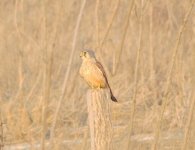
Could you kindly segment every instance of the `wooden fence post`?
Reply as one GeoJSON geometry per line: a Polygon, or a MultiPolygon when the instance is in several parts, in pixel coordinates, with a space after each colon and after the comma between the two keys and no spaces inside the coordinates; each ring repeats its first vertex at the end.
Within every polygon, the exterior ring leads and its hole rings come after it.
{"type": "Polygon", "coordinates": [[[88,120],[90,132],[91,142],[91,150],[112,150],[112,127],[110,119],[110,108],[109,103],[111,102],[110,95],[109,91],[106,89],[91,89],[87,91],[87,95],[88,115],[88,120]]]}

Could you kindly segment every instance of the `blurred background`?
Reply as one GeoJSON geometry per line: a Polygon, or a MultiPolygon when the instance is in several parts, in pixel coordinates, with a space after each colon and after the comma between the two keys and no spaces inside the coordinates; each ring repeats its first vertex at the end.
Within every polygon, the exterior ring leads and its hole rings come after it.
{"type": "Polygon", "coordinates": [[[48,143],[52,143],[52,149],[79,150],[85,150],[90,149],[90,138],[87,120],[86,92],[88,87],[78,73],[81,62],[79,55],[82,49],[90,49],[94,50],[99,61],[101,61],[105,69],[114,94],[120,103],[116,104],[110,101],[111,113],[111,119],[113,127],[113,149],[130,149],[139,150],[151,149],[158,140],[157,150],[166,150],[195,149],[195,119],[194,115],[195,59],[195,8],[193,8],[194,0],[137,0],[95,0],[40,0],[0,0],[0,7],[0,132],[0,140],[1,148],[8,149],[47,149],[48,143]],[[160,129],[159,140],[156,135],[160,129]]]}

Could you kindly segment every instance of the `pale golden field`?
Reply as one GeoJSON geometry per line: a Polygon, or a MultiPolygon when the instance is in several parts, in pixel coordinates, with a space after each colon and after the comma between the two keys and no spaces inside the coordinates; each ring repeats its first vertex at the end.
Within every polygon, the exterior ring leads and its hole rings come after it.
{"type": "Polygon", "coordinates": [[[112,142],[114,150],[148,150],[152,149],[161,150],[195,150],[195,144],[195,95],[195,11],[194,0],[111,0],[33,0],[0,0],[0,7],[0,133],[0,150],[35,149],[70,150],[90,150],[90,142],[86,97],[87,85],[79,75],[79,69],[81,62],[79,55],[82,49],[91,49],[95,50],[97,57],[102,63],[106,71],[112,90],[120,103],[110,101],[111,109],[111,118],[114,134],[112,142]]]}

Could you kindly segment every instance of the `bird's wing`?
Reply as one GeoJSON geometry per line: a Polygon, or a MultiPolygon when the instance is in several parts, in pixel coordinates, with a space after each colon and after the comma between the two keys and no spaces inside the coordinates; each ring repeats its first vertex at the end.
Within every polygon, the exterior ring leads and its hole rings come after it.
{"type": "Polygon", "coordinates": [[[99,68],[103,75],[105,79],[107,85],[110,91],[111,96],[111,100],[114,100],[112,101],[117,102],[117,100],[114,96],[111,89],[109,84],[108,81],[105,70],[104,69],[100,62],[96,60],[96,64],[98,68],[99,68]]]}
{"type": "Polygon", "coordinates": [[[96,60],[96,66],[99,68],[103,75],[105,79],[108,86],[109,86],[109,84],[107,78],[106,73],[102,65],[99,61],[96,60]]]}

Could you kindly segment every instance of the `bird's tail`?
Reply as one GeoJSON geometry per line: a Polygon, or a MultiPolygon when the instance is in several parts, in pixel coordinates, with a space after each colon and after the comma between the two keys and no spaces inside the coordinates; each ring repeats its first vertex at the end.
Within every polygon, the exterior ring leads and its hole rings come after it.
{"type": "Polygon", "coordinates": [[[111,100],[115,102],[119,102],[117,100],[113,95],[112,93],[111,96],[111,100]]]}
{"type": "Polygon", "coordinates": [[[116,98],[114,96],[110,87],[109,86],[111,96],[111,100],[115,102],[118,102],[116,98]]]}
{"type": "Polygon", "coordinates": [[[106,82],[109,89],[110,90],[111,100],[115,102],[118,102],[116,98],[114,96],[111,89],[107,79],[105,75],[106,82]]]}

